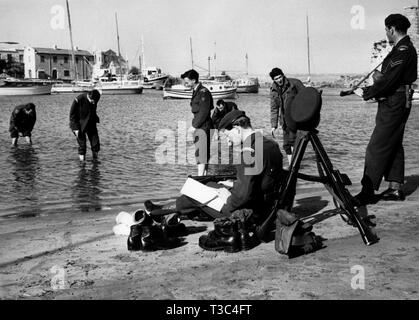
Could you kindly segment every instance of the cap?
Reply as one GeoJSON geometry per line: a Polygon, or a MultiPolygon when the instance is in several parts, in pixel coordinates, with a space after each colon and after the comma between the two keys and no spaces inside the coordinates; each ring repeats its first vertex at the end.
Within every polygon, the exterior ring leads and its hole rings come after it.
{"type": "Polygon", "coordinates": [[[397,30],[406,31],[411,25],[410,20],[409,22],[408,18],[401,14],[390,14],[385,20],[385,25],[388,27],[394,26],[397,30]]]}
{"type": "Polygon", "coordinates": [[[238,110],[233,110],[229,112],[221,119],[218,129],[231,129],[232,126],[235,121],[243,117],[247,117],[244,111],[238,110]]]}

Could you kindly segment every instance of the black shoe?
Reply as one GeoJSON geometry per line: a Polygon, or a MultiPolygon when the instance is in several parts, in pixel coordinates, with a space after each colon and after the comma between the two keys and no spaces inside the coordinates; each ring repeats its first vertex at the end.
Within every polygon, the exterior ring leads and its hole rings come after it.
{"type": "Polygon", "coordinates": [[[164,207],[161,205],[157,205],[153,203],[149,200],[146,200],[144,203],[145,210],[150,214],[153,211],[158,209],[162,209],[164,207]]]}
{"type": "Polygon", "coordinates": [[[222,250],[230,253],[237,252],[241,250],[240,243],[240,238],[237,232],[233,235],[227,236],[222,236],[218,234],[213,230],[208,233],[208,235],[204,235],[199,238],[199,246],[205,250],[214,251],[220,251],[222,250]]]}
{"type": "Polygon", "coordinates": [[[403,201],[405,200],[405,196],[403,192],[404,191],[389,188],[388,189],[384,191],[381,195],[381,200],[388,201],[403,201]]]}
{"type": "Polygon", "coordinates": [[[257,246],[260,242],[260,241],[257,237],[255,232],[248,231],[246,227],[245,228],[245,223],[241,221],[239,221],[239,225],[238,229],[240,236],[240,240],[241,250],[249,250],[257,246]]]}
{"type": "Polygon", "coordinates": [[[373,204],[376,203],[376,197],[374,193],[366,193],[363,191],[362,191],[354,197],[352,198],[354,206],[358,207],[365,206],[369,204],[373,204]]]}
{"type": "Polygon", "coordinates": [[[167,225],[163,226],[163,230],[165,237],[169,238],[184,237],[188,235],[188,231],[186,227],[183,223],[178,223],[174,225],[167,225]]]}
{"type": "Polygon", "coordinates": [[[127,241],[127,247],[129,251],[137,251],[142,249],[142,239],[141,241],[142,233],[142,226],[138,224],[136,224],[131,226],[131,229],[130,234],[127,241]]]}

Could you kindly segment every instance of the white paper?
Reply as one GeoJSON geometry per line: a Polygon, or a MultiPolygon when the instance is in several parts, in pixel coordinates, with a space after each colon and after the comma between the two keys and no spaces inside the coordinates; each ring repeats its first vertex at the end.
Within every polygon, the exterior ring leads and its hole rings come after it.
{"type": "Polygon", "coordinates": [[[189,197],[217,211],[221,211],[221,209],[224,204],[223,200],[218,197],[217,189],[212,188],[205,185],[191,178],[188,178],[185,183],[180,192],[180,193],[189,197]]]}

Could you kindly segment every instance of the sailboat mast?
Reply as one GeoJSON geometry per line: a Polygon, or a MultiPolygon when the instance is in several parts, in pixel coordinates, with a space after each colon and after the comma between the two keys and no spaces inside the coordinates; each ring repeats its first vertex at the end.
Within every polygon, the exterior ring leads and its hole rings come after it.
{"type": "Polygon", "coordinates": [[[118,54],[117,61],[118,59],[118,63],[120,70],[119,70],[120,72],[120,76],[122,82],[122,74],[120,58],[121,54],[120,53],[120,48],[119,35],[118,24],[117,13],[115,12],[116,27],[117,35],[118,54]]]}
{"type": "Polygon", "coordinates": [[[73,43],[72,32],[71,22],[69,5],[68,0],[66,0],[67,13],[69,29],[70,39],[71,44],[72,60],[74,72],[74,80],[77,80],[77,67],[75,61],[74,47],[73,43]]]}
{"type": "Polygon", "coordinates": [[[194,67],[193,55],[192,44],[192,39],[190,36],[190,42],[191,56],[192,70],[194,67]]]}
{"type": "Polygon", "coordinates": [[[143,72],[145,67],[145,63],[144,48],[144,40],[142,35],[141,37],[141,67],[140,65],[141,69],[140,75],[141,73],[141,76],[143,72]]]}
{"type": "Polygon", "coordinates": [[[246,75],[248,75],[248,56],[247,52],[245,56],[246,60],[246,75]]]}
{"type": "Polygon", "coordinates": [[[311,77],[310,59],[310,49],[309,32],[308,15],[307,13],[306,18],[307,34],[307,51],[308,67],[308,77],[311,77]]]}

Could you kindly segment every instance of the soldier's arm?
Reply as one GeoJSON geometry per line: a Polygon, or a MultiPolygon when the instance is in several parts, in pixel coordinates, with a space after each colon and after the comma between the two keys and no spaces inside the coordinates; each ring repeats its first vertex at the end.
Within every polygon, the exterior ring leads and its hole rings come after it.
{"type": "Polygon", "coordinates": [[[12,113],[10,119],[9,131],[12,131],[13,129],[17,129],[17,115],[19,111],[19,110],[15,108],[12,113]]]}
{"type": "Polygon", "coordinates": [[[363,100],[368,100],[375,97],[380,97],[385,96],[386,93],[397,89],[404,72],[409,61],[408,49],[403,50],[399,50],[395,53],[386,69],[387,70],[383,70],[383,75],[382,79],[366,89],[363,96],[363,100]]]}
{"type": "Polygon", "coordinates": [[[277,128],[278,126],[278,120],[280,108],[280,100],[275,92],[271,90],[270,95],[270,111],[271,127],[273,128],[277,128]]]}
{"type": "Polygon", "coordinates": [[[206,120],[211,109],[211,102],[210,95],[209,91],[202,93],[199,98],[199,109],[192,121],[192,126],[195,128],[200,128],[206,120]]]}
{"type": "Polygon", "coordinates": [[[36,122],[36,112],[33,108],[33,112],[31,116],[31,120],[28,126],[28,131],[30,132],[32,131],[34,126],[36,122]]]}
{"type": "Polygon", "coordinates": [[[80,130],[79,116],[78,111],[78,98],[74,99],[74,100],[70,109],[70,115],[69,120],[70,118],[70,123],[69,125],[71,129],[71,130],[75,131],[76,130],[80,130]]]}

